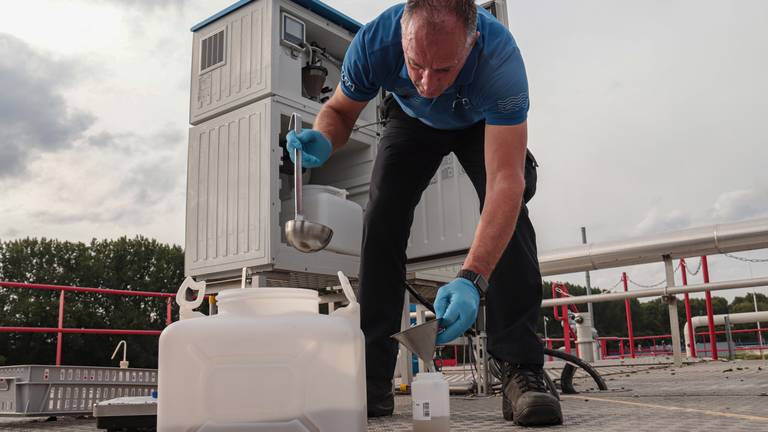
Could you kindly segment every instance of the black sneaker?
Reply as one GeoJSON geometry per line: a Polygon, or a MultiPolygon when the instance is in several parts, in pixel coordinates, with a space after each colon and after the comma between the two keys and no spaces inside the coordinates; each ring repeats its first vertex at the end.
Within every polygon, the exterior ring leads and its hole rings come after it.
{"type": "Polygon", "coordinates": [[[502,409],[504,419],[512,421],[519,426],[534,426],[557,425],[562,424],[563,418],[559,401],[547,390],[544,380],[542,366],[515,365],[504,363],[502,371],[503,396],[502,409]]]}
{"type": "Polygon", "coordinates": [[[394,409],[394,395],[392,391],[392,386],[391,382],[385,383],[373,383],[369,382],[366,384],[367,402],[367,414],[369,418],[377,417],[392,416],[394,409]]]}

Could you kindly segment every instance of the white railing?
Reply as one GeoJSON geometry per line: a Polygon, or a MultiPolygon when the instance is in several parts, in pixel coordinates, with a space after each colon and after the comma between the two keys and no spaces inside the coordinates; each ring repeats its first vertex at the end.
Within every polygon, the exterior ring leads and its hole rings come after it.
{"type": "Polygon", "coordinates": [[[544,300],[541,307],[551,307],[560,305],[603,302],[645,297],[663,297],[669,306],[669,310],[674,362],[679,366],[682,362],[680,331],[678,320],[676,294],[752,287],[768,285],[768,278],[755,278],[675,287],[673,259],[768,248],[768,217],[749,221],[698,228],[604,243],[595,243],[545,252],[539,256],[542,275],[547,276],[657,262],[664,262],[666,270],[666,286],[654,289],[561,298],[544,300]]]}

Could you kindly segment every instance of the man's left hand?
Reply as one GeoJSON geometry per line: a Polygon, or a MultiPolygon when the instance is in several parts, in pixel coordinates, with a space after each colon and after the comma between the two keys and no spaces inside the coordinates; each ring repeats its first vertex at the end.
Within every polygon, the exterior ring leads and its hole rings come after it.
{"type": "Polygon", "coordinates": [[[478,291],[471,281],[463,278],[457,278],[439,289],[435,301],[435,313],[437,319],[442,319],[442,325],[445,329],[437,335],[436,344],[445,344],[455,339],[460,336],[468,329],[472,326],[476,319],[480,300],[478,291]]]}

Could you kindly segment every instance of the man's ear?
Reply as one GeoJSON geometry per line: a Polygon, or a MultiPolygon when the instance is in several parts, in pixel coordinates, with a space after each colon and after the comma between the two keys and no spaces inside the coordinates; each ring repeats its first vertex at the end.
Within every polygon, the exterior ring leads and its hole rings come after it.
{"type": "Polygon", "coordinates": [[[478,30],[473,37],[470,44],[468,44],[468,47],[470,51],[474,46],[480,35],[480,33],[478,30]]]}

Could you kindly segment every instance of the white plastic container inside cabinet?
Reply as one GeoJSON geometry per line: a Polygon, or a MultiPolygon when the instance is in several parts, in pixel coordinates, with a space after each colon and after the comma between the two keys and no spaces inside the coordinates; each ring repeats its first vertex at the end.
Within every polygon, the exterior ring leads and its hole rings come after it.
{"type": "MultiPolygon", "coordinates": [[[[359,204],[347,199],[347,190],[324,185],[303,185],[303,208],[304,214],[307,219],[330,227],[333,231],[333,236],[326,250],[342,254],[359,256],[362,238],[363,211],[359,204]]],[[[285,214],[293,214],[293,200],[287,200],[282,203],[285,214]]]]}

